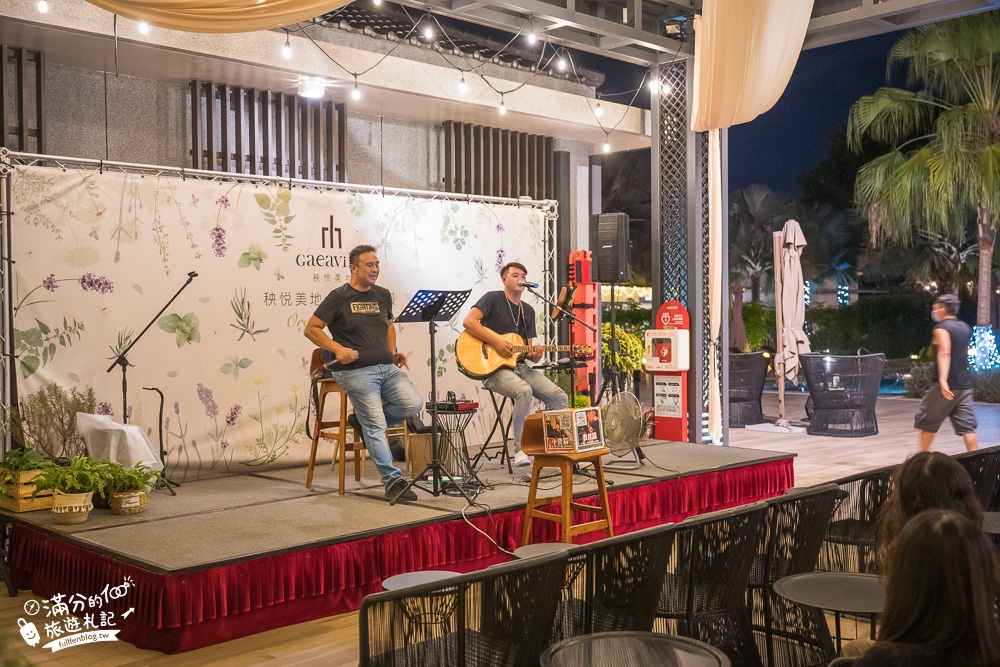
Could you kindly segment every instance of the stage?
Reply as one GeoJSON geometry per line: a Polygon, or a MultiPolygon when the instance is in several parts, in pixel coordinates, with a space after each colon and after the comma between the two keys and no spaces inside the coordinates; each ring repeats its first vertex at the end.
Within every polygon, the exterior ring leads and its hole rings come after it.
{"type": "MultiPolygon", "coordinates": [[[[304,489],[305,468],[299,468],[184,482],[175,498],[163,490],[153,493],[147,513],[130,517],[112,515],[109,510],[94,510],[88,522],[74,526],[56,525],[51,512],[1,513],[10,526],[9,558],[17,585],[42,597],[102,594],[106,586],[127,592],[116,599],[107,599],[103,610],[116,613],[121,640],[172,654],[275,628],[357,609],[364,595],[381,590],[381,581],[394,574],[425,569],[475,570],[510,558],[463,520],[464,498],[447,495],[434,497],[419,490],[419,502],[389,506],[370,461],[362,483],[354,482],[349,464],[347,494],[336,493],[336,476],[328,462],[317,466],[313,491],[304,489]]],[[[611,512],[617,534],[778,495],[793,484],[792,453],[650,441],[642,444],[649,461],[636,471],[607,467],[611,512]]],[[[527,492],[526,467],[515,471],[515,479],[494,462],[486,462],[479,475],[494,487],[478,496],[479,506],[464,512],[469,521],[506,549],[517,547],[527,492]]],[[[534,522],[532,542],[557,540],[557,526],[549,522],[534,522]]],[[[597,485],[578,474],[573,487],[577,498],[593,497],[597,485]]],[[[604,533],[591,533],[579,541],[598,539],[604,533]]],[[[543,479],[540,489],[558,482],[543,479]]]]}

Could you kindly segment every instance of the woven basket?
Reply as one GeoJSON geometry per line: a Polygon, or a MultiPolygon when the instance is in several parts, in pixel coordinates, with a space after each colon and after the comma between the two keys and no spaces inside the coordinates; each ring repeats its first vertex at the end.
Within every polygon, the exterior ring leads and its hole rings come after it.
{"type": "Polygon", "coordinates": [[[132,492],[115,493],[111,495],[110,502],[112,513],[118,515],[131,515],[144,512],[148,507],[148,494],[144,491],[132,492]]]}
{"type": "Polygon", "coordinates": [[[53,505],[52,510],[55,516],[56,523],[67,525],[77,524],[86,522],[89,516],[89,512],[93,508],[91,492],[79,494],[66,494],[56,490],[53,495],[53,505]]]}

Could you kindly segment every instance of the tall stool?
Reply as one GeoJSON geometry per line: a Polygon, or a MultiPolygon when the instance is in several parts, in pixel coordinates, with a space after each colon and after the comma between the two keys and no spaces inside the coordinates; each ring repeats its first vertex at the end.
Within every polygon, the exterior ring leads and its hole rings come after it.
{"type": "Polygon", "coordinates": [[[495,411],[495,416],[492,426],[479,451],[471,462],[471,466],[474,470],[478,466],[480,459],[484,457],[488,460],[493,460],[499,455],[501,467],[505,462],[509,473],[513,474],[511,458],[507,445],[509,441],[513,440],[512,427],[513,413],[508,414],[505,420],[502,412],[509,401],[513,408],[513,399],[507,396],[499,395],[502,399],[497,403],[497,394],[492,390],[487,389],[491,401],[495,411]],[[493,434],[499,429],[502,443],[494,445],[490,444],[493,434]],[[500,451],[491,455],[487,451],[498,447],[500,451]]]}
{"type": "Polygon", "coordinates": [[[522,451],[534,457],[529,492],[522,529],[521,546],[528,545],[532,522],[535,518],[557,522],[561,527],[560,541],[564,543],[571,543],[574,535],[600,530],[604,530],[607,537],[613,537],[613,527],[609,511],[608,499],[602,461],[602,457],[610,453],[608,447],[581,453],[545,453],[542,432],[541,414],[528,416],[525,422],[522,438],[522,451]],[[593,506],[573,502],[573,484],[574,464],[593,463],[598,489],[598,506],[593,506]],[[547,467],[554,467],[560,469],[561,495],[537,499],[536,494],[541,470],[547,467]],[[572,510],[584,511],[598,516],[596,520],[574,525],[572,519],[572,510]],[[537,508],[556,502],[561,502],[561,513],[544,512],[537,508]]]}
{"type": "Polygon", "coordinates": [[[344,495],[346,454],[348,448],[355,452],[355,481],[361,481],[361,455],[364,449],[360,436],[356,433],[353,445],[346,442],[347,414],[347,396],[345,390],[332,378],[321,377],[323,366],[321,349],[317,348],[313,352],[310,368],[310,374],[314,380],[317,392],[315,398],[317,418],[315,430],[313,434],[311,452],[307,471],[306,488],[311,490],[316,456],[320,437],[335,442],[334,460],[340,462],[338,494],[344,495]],[[332,393],[338,394],[340,403],[337,419],[331,420],[324,420],[326,397],[332,393]]]}

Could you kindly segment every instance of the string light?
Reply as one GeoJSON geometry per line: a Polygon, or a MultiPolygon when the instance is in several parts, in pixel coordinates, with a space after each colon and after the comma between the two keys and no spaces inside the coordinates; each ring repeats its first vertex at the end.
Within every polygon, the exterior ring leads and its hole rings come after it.
{"type": "Polygon", "coordinates": [[[380,6],[382,4],[382,0],[373,0],[373,4],[376,6],[380,6]]]}
{"type": "Polygon", "coordinates": [[[659,89],[659,82],[658,78],[651,78],[648,84],[649,89],[652,93],[656,93],[659,89]]]}
{"type": "Polygon", "coordinates": [[[977,326],[973,328],[973,334],[968,351],[968,358],[969,366],[977,371],[981,371],[1000,367],[1000,351],[998,351],[996,339],[991,326],[977,326]]]}
{"type": "Polygon", "coordinates": [[[603,145],[603,152],[605,153],[609,153],[611,149],[611,147],[609,141],[609,135],[606,131],[606,140],[603,145]]]}
{"type": "Polygon", "coordinates": [[[664,84],[663,88],[662,86],[662,91],[664,95],[669,95],[672,91],[672,87],[668,84],[664,84]]]}
{"type": "Polygon", "coordinates": [[[138,27],[140,34],[147,35],[150,31],[150,26],[145,22],[140,22],[138,27]]]}
{"type": "Polygon", "coordinates": [[[356,75],[355,77],[355,81],[353,89],[351,93],[351,96],[353,100],[357,101],[361,99],[361,94],[356,75]]]}
{"type": "Polygon", "coordinates": [[[430,25],[426,25],[423,32],[425,39],[430,40],[434,38],[434,32],[430,25]]]}
{"type": "Polygon", "coordinates": [[[48,12],[49,8],[48,3],[44,0],[40,0],[37,4],[37,9],[40,13],[44,14],[48,12]]]}
{"type": "Polygon", "coordinates": [[[594,110],[594,115],[599,118],[603,115],[603,109],[600,102],[598,101],[594,110]]]}
{"type": "Polygon", "coordinates": [[[290,45],[290,38],[288,33],[286,31],[286,41],[281,50],[281,54],[285,60],[291,59],[293,53],[292,49],[290,45]]]}
{"type": "Polygon", "coordinates": [[[565,71],[566,67],[566,62],[564,58],[560,57],[561,58],[558,58],[556,63],[558,71],[565,71]]]}
{"type": "Polygon", "coordinates": [[[507,111],[505,104],[504,97],[502,93],[501,95],[501,101],[498,109],[498,113],[501,115],[506,115],[507,111]]]}
{"type": "Polygon", "coordinates": [[[463,74],[458,85],[458,90],[460,94],[464,95],[467,91],[467,84],[463,74]]]}
{"type": "Polygon", "coordinates": [[[839,284],[837,290],[837,301],[839,305],[848,305],[850,302],[850,289],[848,285],[844,284],[839,284]]]}

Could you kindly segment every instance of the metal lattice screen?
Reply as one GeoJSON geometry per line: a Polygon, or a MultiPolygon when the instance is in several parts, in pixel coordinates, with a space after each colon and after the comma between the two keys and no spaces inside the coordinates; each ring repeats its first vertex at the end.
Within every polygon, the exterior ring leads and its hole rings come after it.
{"type": "Polygon", "coordinates": [[[661,217],[661,244],[660,253],[663,301],[674,300],[688,306],[687,205],[687,105],[686,62],[680,61],[659,68],[659,90],[671,92],[659,95],[660,138],[659,144],[661,217]]]}

